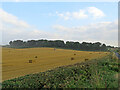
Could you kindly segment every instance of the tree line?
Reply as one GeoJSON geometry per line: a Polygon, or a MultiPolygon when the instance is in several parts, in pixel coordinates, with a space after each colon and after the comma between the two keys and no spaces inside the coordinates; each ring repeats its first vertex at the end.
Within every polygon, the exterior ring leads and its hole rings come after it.
{"type": "Polygon", "coordinates": [[[47,47],[60,48],[69,49],[78,50],[93,51],[107,51],[109,47],[110,48],[114,48],[110,46],[106,46],[106,45],[99,42],[92,43],[90,42],[91,43],[85,42],[81,42],[83,43],[70,41],[65,42],[62,40],[46,40],[40,39],[42,40],[27,40],[29,41],[18,40],[10,41],[9,43],[9,47],[14,48],[26,48],[41,47],[47,47]]]}

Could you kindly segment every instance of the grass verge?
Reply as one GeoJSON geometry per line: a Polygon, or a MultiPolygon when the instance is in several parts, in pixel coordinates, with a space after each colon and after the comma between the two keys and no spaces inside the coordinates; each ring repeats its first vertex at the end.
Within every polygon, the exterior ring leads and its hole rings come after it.
{"type": "Polygon", "coordinates": [[[35,74],[31,74],[24,76],[2,82],[2,87],[3,89],[8,88],[118,88],[118,77],[115,76],[119,73],[118,64],[119,66],[118,61],[116,57],[115,59],[112,53],[111,54],[103,58],[96,60],[92,60],[81,63],[79,63],[72,65],[60,67],[53,70],[45,71],[47,72],[42,72],[35,74]]]}

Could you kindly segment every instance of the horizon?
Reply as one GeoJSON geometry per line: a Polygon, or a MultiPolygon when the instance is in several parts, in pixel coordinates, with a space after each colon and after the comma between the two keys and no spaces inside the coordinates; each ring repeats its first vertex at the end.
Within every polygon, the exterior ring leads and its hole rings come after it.
{"type": "MultiPolygon", "coordinates": [[[[90,43],[96,43],[98,42],[93,42],[87,41],[89,42],[83,41],[84,42],[74,41],[68,41],[60,40],[59,38],[58,42],[59,40],[64,42],[66,45],[66,42],[79,42],[81,45],[83,42],[90,43]]],[[[46,39],[35,39],[35,41],[42,40],[53,41],[57,41],[57,39],[55,40],[48,39],[50,40],[46,39]]],[[[107,46],[115,47],[119,47],[117,46],[108,45],[105,43],[100,42],[98,43],[105,44],[107,46]]],[[[33,40],[34,39],[31,39],[27,40],[20,40],[24,42],[25,42],[33,40]]],[[[9,43],[5,45],[0,45],[1,46],[11,45],[9,43]]],[[[12,40],[8,42],[12,42],[11,41],[13,42],[18,40],[12,40]]]]}
{"type": "Polygon", "coordinates": [[[84,42],[99,42],[104,43],[107,45],[114,46],[118,46],[118,30],[117,28],[118,24],[117,19],[118,21],[118,3],[116,2],[90,2],[92,3],[84,2],[34,2],[16,2],[18,3],[12,2],[3,2],[1,7],[0,10],[0,18],[2,21],[0,24],[2,24],[4,28],[0,28],[2,32],[3,37],[3,42],[0,42],[0,45],[5,45],[9,43],[9,41],[22,39],[25,41],[29,40],[27,39],[33,40],[31,39],[35,40],[41,38],[49,40],[56,40],[84,42]]]}

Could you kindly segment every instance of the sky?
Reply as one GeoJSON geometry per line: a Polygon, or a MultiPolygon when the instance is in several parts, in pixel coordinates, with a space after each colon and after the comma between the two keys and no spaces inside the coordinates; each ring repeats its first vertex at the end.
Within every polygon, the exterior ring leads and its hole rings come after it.
{"type": "Polygon", "coordinates": [[[98,42],[104,43],[107,45],[112,45],[117,46],[118,44],[118,3],[116,2],[65,2],[2,2],[2,6],[0,3],[0,25],[3,25],[0,29],[2,33],[2,42],[0,42],[0,44],[4,45],[9,43],[9,41],[14,40],[20,39],[21,40],[29,40],[33,39],[37,40],[39,39],[58,40],[56,39],[67,41],[75,41],[84,42],[82,41],[91,42],[98,42]]]}

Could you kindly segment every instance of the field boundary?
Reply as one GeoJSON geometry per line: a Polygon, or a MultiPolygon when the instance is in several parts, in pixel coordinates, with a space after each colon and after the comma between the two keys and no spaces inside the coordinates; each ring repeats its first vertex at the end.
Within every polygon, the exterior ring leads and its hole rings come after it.
{"type": "Polygon", "coordinates": [[[19,48],[7,47],[3,47],[1,48],[5,48],[18,49],[25,49],[38,48],[53,48],[60,49],[69,50],[82,51],[97,52],[109,52],[111,51],[106,51],[94,50],[96,51],[92,50],[80,50],[67,48],[63,48],[53,47],[30,47],[26,48],[28,47],[23,48],[19,48]]]}

